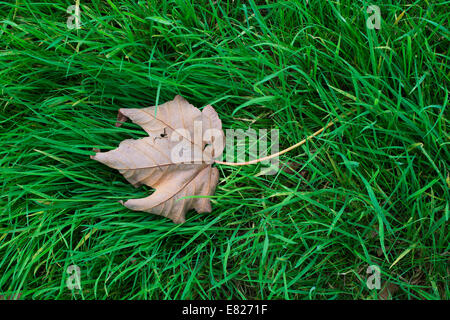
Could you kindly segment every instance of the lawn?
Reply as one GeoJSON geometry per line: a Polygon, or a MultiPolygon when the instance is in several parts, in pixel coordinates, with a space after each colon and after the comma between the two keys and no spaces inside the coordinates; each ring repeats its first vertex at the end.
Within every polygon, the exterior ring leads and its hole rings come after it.
{"type": "Polygon", "coordinates": [[[71,16],[77,1],[0,0],[0,299],[432,299],[449,299],[449,118],[449,1],[441,1],[226,1],[168,1],[106,0],[80,1],[80,21],[71,16]],[[130,122],[115,128],[118,108],[142,108],[162,104],[179,94],[200,109],[210,103],[218,111],[224,129],[278,129],[280,150],[286,149],[337,119],[336,123],[303,145],[278,157],[283,168],[274,175],[261,174],[262,163],[242,166],[215,164],[221,174],[209,214],[188,213],[185,224],[175,224],[166,218],[125,208],[118,201],[148,196],[153,190],[148,187],[133,188],[119,172],[89,158],[95,149],[112,150],[124,139],[146,137],[144,130],[130,122]],[[365,10],[372,4],[380,7],[380,29],[367,26],[375,13],[365,10]],[[379,269],[380,288],[370,286],[379,269]]]}

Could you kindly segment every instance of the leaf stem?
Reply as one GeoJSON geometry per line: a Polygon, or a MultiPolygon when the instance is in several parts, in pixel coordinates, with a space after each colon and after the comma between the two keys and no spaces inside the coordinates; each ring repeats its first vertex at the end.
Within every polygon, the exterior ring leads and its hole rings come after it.
{"type": "MultiPolygon", "coordinates": [[[[224,162],[216,160],[215,159],[215,163],[224,165],[235,166],[240,166],[253,164],[267,160],[277,157],[294,149],[302,145],[308,141],[309,140],[323,132],[325,130],[332,126],[337,122],[340,120],[338,118],[329,123],[324,127],[318,130],[311,135],[297,143],[281,151],[271,155],[257,159],[245,162],[240,162],[236,163],[230,162],[224,162]]],[[[355,110],[353,109],[346,114],[342,115],[342,119],[343,118],[354,112],[355,110]]]]}

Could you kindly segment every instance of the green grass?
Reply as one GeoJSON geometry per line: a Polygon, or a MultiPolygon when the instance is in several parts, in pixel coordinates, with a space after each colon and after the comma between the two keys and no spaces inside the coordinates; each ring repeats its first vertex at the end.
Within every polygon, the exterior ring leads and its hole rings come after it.
{"type": "Polygon", "coordinates": [[[449,299],[449,137],[448,133],[449,69],[449,1],[290,1],[168,1],[107,0],[81,1],[81,29],[68,30],[66,9],[76,1],[0,1],[0,208],[0,296],[18,295],[24,299],[379,299],[381,291],[367,289],[368,265],[380,266],[382,286],[394,284],[393,299],[449,299]],[[130,122],[119,128],[114,126],[118,108],[142,108],[171,100],[178,93],[198,107],[213,104],[226,128],[280,129],[280,150],[292,145],[346,112],[355,111],[312,141],[280,157],[281,163],[297,163],[298,168],[292,173],[281,171],[275,176],[260,175],[261,164],[239,167],[217,165],[221,175],[210,214],[188,213],[187,222],[179,226],[164,218],[124,208],[118,201],[150,195],[151,188],[133,188],[118,172],[90,159],[92,148],[113,149],[125,138],[146,136],[144,131],[130,122]],[[67,266],[80,266],[82,291],[72,293],[66,286],[67,266]],[[381,30],[368,30],[366,6],[377,3],[382,13],[381,30]]]}

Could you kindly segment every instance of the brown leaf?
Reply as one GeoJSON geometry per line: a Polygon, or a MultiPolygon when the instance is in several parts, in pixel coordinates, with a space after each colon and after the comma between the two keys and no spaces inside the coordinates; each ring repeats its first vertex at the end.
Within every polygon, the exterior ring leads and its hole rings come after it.
{"type": "Polygon", "coordinates": [[[176,96],[173,100],[160,105],[141,109],[119,109],[119,121],[124,121],[128,118],[143,128],[150,136],[138,140],[130,139],[122,141],[118,148],[104,153],[98,152],[92,158],[118,170],[128,181],[136,187],[144,184],[156,189],[153,194],[145,198],[128,200],[123,203],[127,208],[138,211],[143,211],[167,217],[177,224],[185,221],[185,213],[191,209],[195,209],[198,213],[211,212],[210,198],[198,198],[180,199],[189,196],[209,196],[214,194],[219,175],[217,168],[211,167],[215,157],[221,155],[223,148],[223,134],[221,121],[213,107],[208,105],[201,111],[193,106],[180,96],[176,96]]]}

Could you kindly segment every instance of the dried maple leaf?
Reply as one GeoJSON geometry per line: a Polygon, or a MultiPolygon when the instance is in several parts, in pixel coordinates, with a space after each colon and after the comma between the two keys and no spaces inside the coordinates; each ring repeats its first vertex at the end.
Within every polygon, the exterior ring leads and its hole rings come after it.
{"type": "MultiPolygon", "coordinates": [[[[118,122],[115,126],[120,126],[120,122],[129,118],[144,129],[150,136],[142,139],[122,141],[117,149],[105,153],[97,152],[92,158],[120,171],[128,181],[136,187],[144,184],[157,189],[151,196],[140,199],[130,199],[123,204],[132,210],[149,212],[167,217],[176,223],[181,223],[185,221],[185,213],[193,207],[199,213],[212,211],[209,198],[203,197],[190,198],[186,199],[187,196],[208,196],[214,194],[218,179],[218,170],[211,167],[213,163],[224,165],[239,166],[253,164],[274,158],[302,145],[335,124],[339,119],[329,122],[326,126],[299,142],[279,152],[263,157],[245,162],[225,162],[214,159],[221,156],[224,148],[224,138],[221,122],[213,107],[208,105],[201,111],[190,104],[182,97],[176,96],[173,100],[156,107],[152,107],[141,109],[119,109],[118,122]]],[[[355,110],[340,116],[345,117],[355,110]]]]}
{"type": "Polygon", "coordinates": [[[124,121],[128,118],[143,128],[150,136],[140,139],[130,139],[122,141],[117,149],[106,152],[98,152],[92,158],[110,167],[118,170],[130,183],[136,187],[144,184],[156,189],[150,196],[139,199],[130,199],[123,203],[127,208],[138,211],[143,211],[167,217],[177,224],[185,221],[185,215],[188,210],[195,209],[198,213],[211,212],[210,198],[182,198],[192,196],[209,196],[214,194],[219,175],[217,168],[213,168],[214,157],[220,156],[223,150],[223,134],[221,121],[213,107],[208,105],[201,111],[193,106],[180,96],[176,96],[173,100],[160,105],[141,109],[119,109],[118,121],[124,121]]]}

